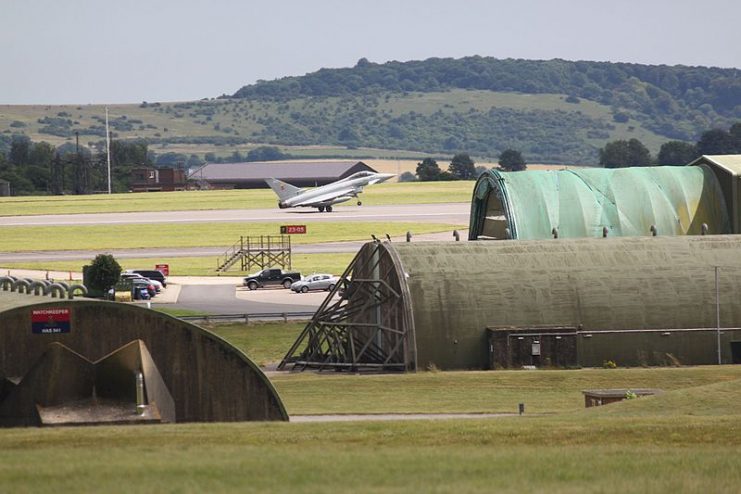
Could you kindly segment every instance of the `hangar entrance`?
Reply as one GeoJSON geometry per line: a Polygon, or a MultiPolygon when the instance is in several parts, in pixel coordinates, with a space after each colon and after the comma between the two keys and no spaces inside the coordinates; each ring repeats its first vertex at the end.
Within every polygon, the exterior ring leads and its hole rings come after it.
{"type": "Polygon", "coordinates": [[[730,343],[731,347],[732,363],[735,364],[741,364],[741,341],[733,341],[730,343]]]}
{"type": "Polygon", "coordinates": [[[408,336],[413,333],[413,320],[408,305],[403,302],[403,292],[408,289],[402,281],[397,262],[392,257],[396,254],[377,241],[363,246],[343,274],[334,289],[326,299],[278,366],[279,370],[327,369],[357,371],[398,371],[413,370],[416,362],[414,345],[409,343],[408,336]]]}
{"type": "Polygon", "coordinates": [[[488,327],[490,358],[489,366],[491,369],[504,368],[521,368],[526,366],[543,367],[556,367],[565,368],[577,366],[577,347],[576,343],[577,329],[573,327],[549,326],[551,327],[532,327],[528,328],[512,327],[488,327]]]}

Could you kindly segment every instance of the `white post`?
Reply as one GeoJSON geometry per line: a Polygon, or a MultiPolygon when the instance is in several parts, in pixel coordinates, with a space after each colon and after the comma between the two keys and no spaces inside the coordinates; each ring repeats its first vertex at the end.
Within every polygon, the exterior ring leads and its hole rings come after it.
{"type": "Polygon", "coordinates": [[[722,365],[721,352],[721,345],[720,314],[719,291],[719,266],[715,266],[715,280],[716,302],[716,322],[717,344],[717,355],[718,365],[722,365]]]}
{"type": "Polygon", "coordinates": [[[110,145],[109,120],[108,109],[109,107],[105,107],[106,129],[106,141],[107,163],[107,178],[108,194],[112,194],[111,183],[111,168],[110,145]]]}

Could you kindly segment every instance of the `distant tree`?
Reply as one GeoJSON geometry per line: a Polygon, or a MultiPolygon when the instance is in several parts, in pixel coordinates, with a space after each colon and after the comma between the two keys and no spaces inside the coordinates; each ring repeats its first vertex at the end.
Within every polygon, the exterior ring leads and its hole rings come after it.
{"type": "Polygon", "coordinates": [[[246,157],[246,161],[274,161],[285,160],[289,156],[283,153],[276,146],[261,146],[249,151],[246,157]]]}
{"type": "Polygon", "coordinates": [[[484,166],[476,166],[475,169],[475,177],[477,178],[481,176],[484,173],[488,171],[488,168],[484,166]]]}
{"type": "Polygon", "coordinates": [[[702,134],[697,144],[697,152],[701,155],[711,155],[734,154],[741,151],[736,147],[736,140],[732,134],[721,129],[714,129],[706,131],[702,134]]]}
{"type": "Polygon", "coordinates": [[[426,158],[421,162],[417,164],[416,170],[416,174],[420,181],[434,181],[439,180],[441,172],[440,168],[436,161],[432,158],[426,158]]]}
{"type": "MultiPolygon", "coordinates": [[[[211,163],[216,162],[217,159],[215,153],[211,152],[208,152],[204,154],[204,160],[211,163]]],[[[249,153],[248,155],[248,161],[249,159],[249,153]]]]}
{"type": "Polygon", "coordinates": [[[417,178],[415,174],[409,171],[404,171],[399,177],[399,182],[412,182],[417,180],[417,178]]]}
{"type": "Polygon", "coordinates": [[[87,282],[93,290],[100,291],[105,293],[117,283],[120,277],[121,271],[121,267],[112,255],[108,254],[98,254],[88,267],[87,272],[87,282]]]}
{"type": "Polygon", "coordinates": [[[682,141],[670,141],[663,144],[662,145],[657,156],[657,163],[660,165],[685,165],[698,157],[697,149],[695,145],[682,141]]]}
{"type": "Polygon", "coordinates": [[[12,139],[9,157],[9,161],[14,165],[19,166],[27,164],[31,146],[31,141],[26,135],[15,135],[12,139]]]}
{"type": "Polygon", "coordinates": [[[612,115],[614,116],[612,117],[614,121],[620,123],[624,123],[628,122],[630,118],[628,114],[623,112],[618,112],[612,115]]]}
{"type": "Polygon", "coordinates": [[[458,178],[446,170],[447,171],[441,171],[437,179],[439,181],[453,181],[458,180],[458,178]]]}
{"type": "Polygon", "coordinates": [[[28,159],[28,164],[40,167],[49,167],[51,162],[54,157],[56,151],[54,146],[46,142],[42,141],[34,144],[30,148],[28,159]]]}
{"type": "Polygon", "coordinates": [[[647,166],[651,165],[651,158],[649,150],[637,139],[633,138],[628,141],[620,140],[609,142],[600,151],[600,164],[606,168],[619,168],[624,167],[647,166]]]}
{"type": "Polygon", "coordinates": [[[521,171],[526,169],[526,163],[519,150],[507,149],[500,154],[498,164],[503,170],[510,171],[521,171]]]}
{"type": "Polygon", "coordinates": [[[447,171],[456,179],[467,180],[475,179],[475,164],[468,154],[464,153],[459,153],[453,157],[447,171]]]}

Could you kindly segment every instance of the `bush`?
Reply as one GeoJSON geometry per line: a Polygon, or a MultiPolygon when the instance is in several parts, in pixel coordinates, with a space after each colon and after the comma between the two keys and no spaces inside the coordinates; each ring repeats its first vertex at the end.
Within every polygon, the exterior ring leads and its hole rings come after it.
{"type": "Polygon", "coordinates": [[[413,173],[409,171],[404,171],[399,177],[399,182],[413,182],[417,180],[417,178],[414,173],[413,173]]]}
{"type": "Polygon", "coordinates": [[[120,278],[121,271],[121,267],[111,254],[98,254],[87,268],[86,284],[95,291],[97,291],[105,293],[117,283],[120,278]]]}

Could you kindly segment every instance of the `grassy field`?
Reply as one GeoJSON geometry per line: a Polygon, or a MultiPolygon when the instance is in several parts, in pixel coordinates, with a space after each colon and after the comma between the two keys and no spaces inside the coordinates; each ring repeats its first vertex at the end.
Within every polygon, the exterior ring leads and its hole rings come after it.
{"type": "MultiPolygon", "coordinates": [[[[118,212],[249,209],[277,208],[277,199],[274,193],[268,189],[248,190],[160,192],[146,193],[132,193],[105,195],[0,197],[0,216],[118,212]]],[[[366,188],[361,197],[364,205],[418,204],[458,202],[470,202],[474,185],[474,181],[457,181],[451,182],[385,183],[366,188]]]]}
{"type": "MultiPolygon", "coordinates": [[[[226,249],[239,241],[240,236],[279,235],[276,223],[218,223],[171,224],[132,224],[110,225],[54,226],[15,226],[3,227],[0,239],[0,251],[12,252],[27,251],[89,250],[181,247],[222,247],[226,249]]],[[[387,233],[392,236],[403,236],[408,230],[418,234],[451,231],[464,225],[390,222],[331,222],[323,223],[319,222],[309,225],[307,235],[293,236],[293,244],[303,244],[340,241],[370,240],[372,234],[382,237],[387,233]]]]}
{"type": "MultiPolygon", "coordinates": [[[[738,432],[738,411],[741,404],[740,380],[697,386],[712,379],[713,369],[724,375],[728,368],[713,368],[696,381],[690,378],[691,368],[684,377],[689,388],[594,409],[577,409],[555,415],[469,420],[324,423],[255,423],[0,430],[0,479],[5,492],[280,492],[303,493],[344,491],[382,493],[423,492],[487,493],[492,492],[546,492],[550,493],[633,492],[669,493],[684,492],[736,492],[741,480],[741,436],[738,432]],[[712,397],[710,413],[697,404],[712,397]]],[[[549,376],[553,371],[512,372],[504,379],[511,388],[531,379],[549,376]]],[[[323,385],[318,397],[330,400],[337,391],[337,381],[320,376],[323,385]]],[[[401,396],[411,380],[400,380],[403,376],[389,376],[385,387],[397,389],[401,396]]],[[[452,373],[453,382],[442,382],[427,394],[440,394],[468,373],[452,373]]],[[[604,380],[599,375],[612,376],[613,370],[600,370],[583,382],[590,387],[604,380]]],[[[571,393],[570,379],[550,382],[556,392],[571,393]]],[[[390,410],[398,408],[384,396],[375,398],[390,410]]],[[[490,382],[492,395],[505,382],[490,382]]],[[[523,391],[528,401],[537,398],[532,392],[523,391]]],[[[346,376],[350,380],[362,380],[366,377],[346,376]]],[[[281,389],[286,400],[292,391],[281,389]]],[[[485,391],[481,385],[469,392],[485,391]]],[[[430,378],[426,372],[417,378],[430,378]]]]}
{"type": "MultiPolygon", "coordinates": [[[[399,493],[408,492],[467,493],[512,492],[584,493],[599,492],[736,492],[741,482],[741,436],[738,423],[741,406],[741,366],[707,366],[703,367],[466,372],[422,372],[414,374],[362,375],[327,373],[270,375],[290,414],[322,413],[515,412],[517,403],[526,403],[526,415],[484,419],[289,423],[180,424],[153,426],[72,427],[44,429],[0,429],[0,484],[3,492],[282,492],[291,493],[342,492],[399,493]],[[584,410],[581,389],[602,387],[660,387],[665,394],[584,410]]],[[[248,325],[219,325],[211,328],[259,362],[275,362],[302,328],[302,323],[248,325]]]]}
{"type": "MultiPolygon", "coordinates": [[[[331,254],[292,254],[292,268],[302,273],[309,273],[316,272],[341,274],[353,258],[356,253],[333,253],[331,254]]],[[[168,257],[166,260],[169,266],[171,276],[214,276],[216,267],[216,256],[207,256],[205,257],[168,257]]],[[[3,263],[1,267],[7,269],[21,269],[81,273],[83,265],[88,264],[93,259],[83,260],[28,262],[3,263]]],[[[162,258],[116,258],[123,270],[130,269],[140,269],[162,263],[162,258]]],[[[243,276],[245,272],[239,271],[239,266],[235,265],[230,270],[220,274],[222,276],[243,276]]]]}

